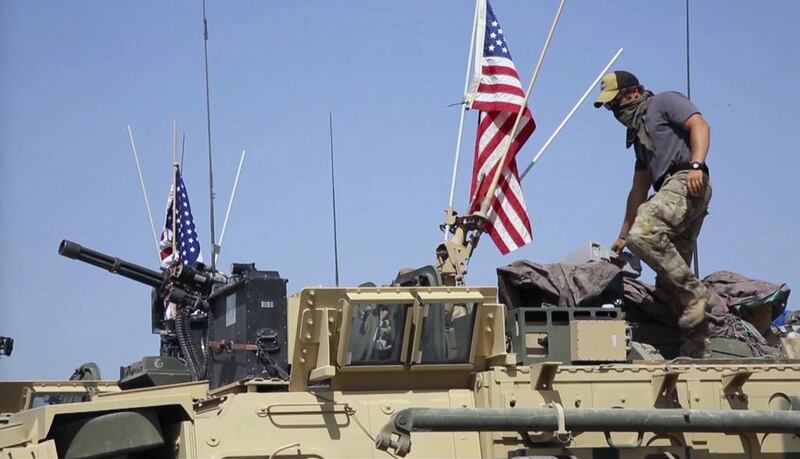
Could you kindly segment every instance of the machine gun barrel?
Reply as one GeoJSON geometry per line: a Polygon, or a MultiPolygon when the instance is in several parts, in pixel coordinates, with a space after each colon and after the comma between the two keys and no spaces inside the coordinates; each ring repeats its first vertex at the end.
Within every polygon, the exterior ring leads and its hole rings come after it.
{"type": "Polygon", "coordinates": [[[150,286],[156,288],[160,287],[163,283],[167,273],[163,272],[158,272],[106,254],[83,247],[79,244],[63,239],[59,246],[58,251],[60,255],[87,263],[104,269],[127,278],[150,286]]]}

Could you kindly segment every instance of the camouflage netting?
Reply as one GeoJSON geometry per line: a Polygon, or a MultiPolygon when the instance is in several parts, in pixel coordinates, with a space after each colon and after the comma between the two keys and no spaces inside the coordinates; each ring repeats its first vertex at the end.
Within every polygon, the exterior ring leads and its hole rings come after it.
{"type": "MultiPolygon", "coordinates": [[[[499,300],[510,308],[533,307],[549,304],[564,307],[588,306],[597,307],[607,303],[623,308],[629,321],[639,323],[656,322],[676,329],[680,306],[672,303],[669,298],[662,298],[652,285],[643,282],[624,272],[620,266],[606,260],[598,260],[576,265],[558,263],[550,264],[538,264],[523,259],[498,269],[499,300]]],[[[737,338],[753,344],[765,344],[763,336],[768,331],[772,320],[783,312],[786,306],[790,290],[786,285],[751,279],[740,274],[728,271],[718,271],[701,280],[708,288],[711,296],[706,312],[712,336],[737,338]]]]}

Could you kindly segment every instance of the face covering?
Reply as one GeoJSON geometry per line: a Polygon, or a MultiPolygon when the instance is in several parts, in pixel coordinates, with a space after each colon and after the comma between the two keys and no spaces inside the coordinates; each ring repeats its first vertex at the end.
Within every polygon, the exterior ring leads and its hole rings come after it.
{"type": "Polygon", "coordinates": [[[613,111],[614,116],[619,122],[627,127],[626,144],[626,148],[630,148],[634,141],[638,141],[641,145],[650,151],[654,149],[653,144],[646,130],[644,117],[646,113],[647,105],[647,101],[654,93],[647,91],[636,99],[622,106],[617,107],[613,111]]]}

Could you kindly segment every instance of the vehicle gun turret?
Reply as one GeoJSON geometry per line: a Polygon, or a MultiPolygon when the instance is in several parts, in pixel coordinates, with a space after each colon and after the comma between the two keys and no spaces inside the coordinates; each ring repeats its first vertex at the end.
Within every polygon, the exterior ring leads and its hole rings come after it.
{"type": "Polygon", "coordinates": [[[234,263],[230,277],[208,270],[200,262],[194,267],[182,264],[157,271],[84,247],[72,241],[63,240],[58,248],[60,255],[96,266],[153,288],[151,307],[152,332],[161,338],[160,357],[146,359],[121,369],[121,382],[128,383],[128,388],[149,384],[154,379],[152,374],[145,378],[139,377],[144,373],[163,370],[177,362],[164,363],[163,358],[175,358],[185,362],[193,380],[209,379],[214,387],[245,377],[279,377],[286,374],[287,367],[286,304],[286,282],[276,271],[257,271],[254,264],[234,263]],[[150,362],[161,362],[161,367],[151,368],[150,362]],[[271,324],[257,328],[251,324],[271,324]]]}
{"type": "Polygon", "coordinates": [[[151,307],[152,332],[161,335],[161,357],[174,357],[185,361],[193,380],[206,379],[208,370],[207,365],[208,358],[207,347],[205,343],[206,325],[210,305],[208,299],[215,285],[223,284],[228,280],[220,274],[207,271],[199,263],[197,267],[179,264],[169,269],[163,269],[159,272],[138,265],[82,246],[72,241],[64,240],[58,245],[60,255],[96,266],[153,288],[151,307]]]}

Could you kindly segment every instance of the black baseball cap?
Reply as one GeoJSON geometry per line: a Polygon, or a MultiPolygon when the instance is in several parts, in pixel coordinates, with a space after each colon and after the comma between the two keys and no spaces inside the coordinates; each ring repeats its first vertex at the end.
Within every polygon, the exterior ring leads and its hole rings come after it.
{"type": "Polygon", "coordinates": [[[594,107],[598,108],[604,104],[613,100],[618,94],[621,89],[633,86],[638,86],[640,83],[636,76],[629,72],[621,70],[618,70],[604,75],[601,80],[601,91],[594,103],[594,107]]]}

